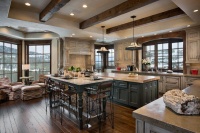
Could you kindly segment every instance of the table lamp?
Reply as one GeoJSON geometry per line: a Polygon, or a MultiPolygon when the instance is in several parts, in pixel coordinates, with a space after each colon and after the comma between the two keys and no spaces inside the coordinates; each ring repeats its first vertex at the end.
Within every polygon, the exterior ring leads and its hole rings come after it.
{"type": "Polygon", "coordinates": [[[26,77],[30,76],[29,75],[30,64],[23,64],[22,66],[22,70],[24,70],[25,76],[26,77]]]}

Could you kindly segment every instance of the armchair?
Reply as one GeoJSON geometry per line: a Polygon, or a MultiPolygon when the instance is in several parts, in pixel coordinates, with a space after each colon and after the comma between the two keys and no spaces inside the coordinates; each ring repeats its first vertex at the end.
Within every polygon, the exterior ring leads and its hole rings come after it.
{"type": "Polygon", "coordinates": [[[0,90],[1,90],[7,94],[9,98],[9,100],[15,100],[20,98],[21,94],[21,88],[25,85],[21,82],[15,82],[11,83],[8,77],[4,77],[6,78],[0,78],[0,90]]]}
{"type": "Polygon", "coordinates": [[[46,79],[45,75],[41,74],[40,76],[39,74],[39,80],[35,81],[32,82],[32,85],[37,85],[41,87],[42,89],[42,93],[45,94],[46,85],[45,81],[46,79]]]}

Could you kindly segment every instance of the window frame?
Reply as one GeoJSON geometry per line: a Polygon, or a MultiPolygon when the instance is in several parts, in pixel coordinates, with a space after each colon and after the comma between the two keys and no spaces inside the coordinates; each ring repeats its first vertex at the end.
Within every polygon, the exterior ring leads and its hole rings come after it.
{"type": "MultiPolygon", "coordinates": [[[[39,40],[37,41],[25,41],[25,63],[28,64],[29,64],[29,46],[43,46],[44,48],[45,45],[49,45],[50,47],[50,62],[44,62],[43,60],[43,64],[46,63],[50,63],[50,74],[51,72],[51,64],[52,64],[51,60],[52,56],[51,58],[52,54],[52,49],[51,51],[52,47],[51,40],[40,40],[42,41],[39,40]]],[[[37,77],[35,76],[34,75],[34,79],[37,80],[37,77]]]]}
{"type": "MultiPolygon", "coordinates": [[[[17,81],[22,81],[18,78],[22,76],[22,41],[17,39],[15,39],[8,37],[0,35],[0,43],[1,41],[4,45],[4,43],[8,43],[12,45],[15,44],[13,45],[17,45],[17,55],[16,53],[17,57],[17,63],[14,63],[15,64],[17,64],[17,81]]],[[[12,77],[13,72],[11,71],[12,72],[8,74],[11,74],[11,79],[8,79],[12,82],[13,82],[12,77]]],[[[12,56],[12,54],[14,53],[10,52],[12,53],[8,53],[12,56]]],[[[4,56],[4,51],[1,53],[3,53],[3,57],[4,56]]],[[[1,74],[5,76],[5,72],[4,74],[1,74]]],[[[11,62],[11,64],[13,64],[12,61],[11,62]]],[[[7,53],[5,53],[5,54],[9,54],[7,53]]],[[[11,61],[12,59],[12,58],[11,56],[11,61]]],[[[5,64],[4,62],[3,64],[5,64]]]]}
{"type": "MultiPolygon", "coordinates": [[[[166,69],[158,69],[160,70],[165,71],[169,69],[170,70],[172,70],[172,47],[172,43],[179,42],[183,42],[183,60],[185,56],[184,47],[184,39],[178,38],[170,38],[166,39],[160,39],[147,42],[146,42],[142,44],[142,59],[146,57],[144,57],[145,46],[150,46],[154,45],[154,47],[155,45],[154,50],[155,65],[153,69],[154,71],[156,66],[158,68],[158,44],[168,43],[168,68],[166,69]]],[[[175,72],[182,72],[184,71],[184,67],[183,70],[173,70],[175,72]]],[[[184,66],[184,59],[183,61],[183,68],[184,66]]],[[[143,66],[142,69],[143,70],[144,70],[143,66]]]]}

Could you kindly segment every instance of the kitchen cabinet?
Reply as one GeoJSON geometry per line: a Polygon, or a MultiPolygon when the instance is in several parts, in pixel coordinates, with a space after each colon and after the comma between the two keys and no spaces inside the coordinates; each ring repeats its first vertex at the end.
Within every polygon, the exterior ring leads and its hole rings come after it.
{"type": "Polygon", "coordinates": [[[173,89],[181,89],[181,77],[176,76],[178,77],[172,76],[165,76],[165,82],[164,80],[165,84],[164,82],[165,87],[164,85],[165,91],[166,92],[173,89]]]}
{"type": "Polygon", "coordinates": [[[186,63],[200,63],[200,51],[199,53],[200,45],[200,27],[195,27],[197,28],[193,28],[186,30],[187,36],[186,53],[186,63]]]}
{"type": "Polygon", "coordinates": [[[192,82],[196,80],[200,80],[200,77],[194,77],[186,76],[188,77],[184,77],[184,87],[187,87],[192,84],[192,82]]]}
{"type": "Polygon", "coordinates": [[[137,107],[138,108],[144,105],[149,103],[154,100],[158,98],[158,81],[153,81],[145,83],[141,83],[129,82],[115,80],[114,82],[113,93],[113,100],[118,103],[122,103],[121,104],[133,107],[137,107]]]}
{"type": "Polygon", "coordinates": [[[141,102],[139,98],[140,93],[139,95],[140,91],[139,90],[140,85],[138,84],[130,83],[129,87],[130,91],[129,96],[129,105],[131,106],[138,107],[139,104],[140,106],[140,102],[141,102]]]}
{"type": "Polygon", "coordinates": [[[114,97],[114,101],[115,100],[120,103],[127,104],[128,102],[128,96],[127,98],[128,94],[128,91],[127,82],[121,81],[115,81],[114,86],[114,95],[113,93],[114,97]]]}
{"type": "Polygon", "coordinates": [[[129,45],[128,43],[123,44],[125,43],[118,43],[117,45],[116,43],[114,47],[115,51],[115,63],[120,63],[124,64],[122,63],[128,64],[133,63],[133,51],[129,51],[125,50],[125,47],[129,45]]]}

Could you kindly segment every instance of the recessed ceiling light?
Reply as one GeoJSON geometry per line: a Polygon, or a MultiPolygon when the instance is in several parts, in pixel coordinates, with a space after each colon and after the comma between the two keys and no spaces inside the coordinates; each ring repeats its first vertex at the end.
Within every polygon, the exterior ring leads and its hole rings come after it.
{"type": "Polygon", "coordinates": [[[85,4],[81,7],[86,8],[87,8],[87,5],[85,4]]]}
{"type": "Polygon", "coordinates": [[[92,36],[89,37],[92,38],[92,36]]]}
{"type": "Polygon", "coordinates": [[[76,35],[74,34],[73,32],[72,36],[76,35]]]}
{"type": "Polygon", "coordinates": [[[74,13],[70,13],[71,16],[74,16],[74,13]]]}
{"type": "Polygon", "coordinates": [[[31,6],[31,4],[27,2],[24,4],[27,6],[31,6]]]}
{"type": "Polygon", "coordinates": [[[187,25],[187,27],[190,27],[190,25],[187,25]]]}
{"type": "Polygon", "coordinates": [[[158,35],[156,33],[153,35],[158,35]]]}
{"type": "Polygon", "coordinates": [[[144,37],[143,35],[142,37],[144,37]]]}
{"type": "Polygon", "coordinates": [[[171,32],[173,31],[168,31],[171,32]]]}
{"type": "Polygon", "coordinates": [[[192,12],[198,12],[198,9],[197,9],[192,12]]]}

